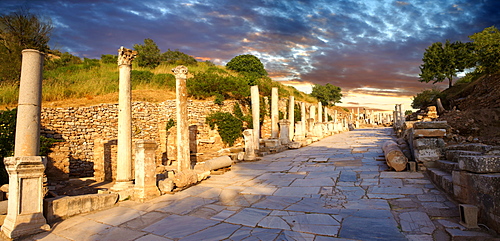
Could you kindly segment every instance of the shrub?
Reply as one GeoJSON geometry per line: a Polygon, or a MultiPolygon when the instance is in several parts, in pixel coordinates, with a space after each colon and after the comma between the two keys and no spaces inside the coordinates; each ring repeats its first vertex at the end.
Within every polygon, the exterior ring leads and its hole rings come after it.
{"type": "Polygon", "coordinates": [[[417,109],[422,109],[434,103],[441,93],[441,91],[437,89],[429,89],[424,91],[418,94],[412,98],[412,105],[411,103],[412,108],[417,109]]]}
{"type": "Polygon", "coordinates": [[[230,113],[226,112],[216,112],[211,114],[206,117],[206,123],[213,129],[217,128],[217,130],[223,142],[224,143],[229,146],[233,146],[235,141],[242,136],[243,126],[242,121],[240,120],[230,113]]]}
{"type": "Polygon", "coordinates": [[[154,74],[152,72],[148,71],[132,70],[131,73],[131,82],[132,88],[136,87],[137,85],[150,83],[153,78],[154,74]]]}

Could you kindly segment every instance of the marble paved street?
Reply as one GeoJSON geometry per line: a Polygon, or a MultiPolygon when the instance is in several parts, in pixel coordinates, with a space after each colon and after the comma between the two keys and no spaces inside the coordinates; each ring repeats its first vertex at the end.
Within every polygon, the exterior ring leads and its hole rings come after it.
{"type": "Polygon", "coordinates": [[[361,129],[328,137],[307,147],[265,156],[260,161],[236,163],[230,171],[220,175],[215,175],[197,185],[172,195],[165,195],[145,203],[126,201],[111,209],[73,217],[55,225],[52,231],[34,236],[30,240],[179,240],[394,240],[448,240],[452,237],[476,237],[486,241],[488,234],[477,231],[467,231],[458,224],[458,208],[421,173],[387,171],[380,145],[393,137],[391,128],[361,129]]]}

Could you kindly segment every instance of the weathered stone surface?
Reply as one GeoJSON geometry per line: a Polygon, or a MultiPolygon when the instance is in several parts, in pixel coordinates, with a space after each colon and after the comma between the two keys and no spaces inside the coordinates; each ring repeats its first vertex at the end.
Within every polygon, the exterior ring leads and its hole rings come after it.
{"type": "Polygon", "coordinates": [[[92,194],[76,196],[64,196],[44,199],[44,214],[46,217],[48,222],[53,222],[62,220],[75,215],[89,212],[104,209],[109,208],[115,205],[118,200],[118,193],[112,193],[110,194],[92,194]]]}
{"type": "Polygon", "coordinates": [[[229,156],[222,156],[206,161],[205,162],[205,170],[207,171],[214,170],[222,168],[231,166],[233,163],[233,162],[229,156]]]}
{"type": "Polygon", "coordinates": [[[458,161],[458,167],[462,170],[464,170],[476,173],[500,173],[500,156],[461,156],[458,161]]]}
{"type": "Polygon", "coordinates": [[[486,152],[492,149],[492,146],[487,145],[478,143],[468,143],[464,144],[460,144],[447,146],[446,150],[460,150],[465,151],[482,152],[486,152]]]}
{"type": "Polygon", "coordinates": [[[481,152],[474,151],[456,150],[446,150],[445,153],[446,159],[450,161],[457,162],[461,156],[479,156],[484,154],[481,152]]]}
{"type": "Polygon", "coordinates": [[[446,136],[446,129],[413,129],[413,134],[415,138],[428,138],[437,137],[441,138],[446,136]]]}
{"type": "Polygon", "coordinates": [[[173,181],[176,187],[180,188],[188,186],[194,184],[198,182],[198,177],[196,172],[188,169],[189,170],[186,170],[176,173],[173,178],[173,181]]]}
{"type": "Polygon", "coordinates": [[[447,123],[447,121],[430,121],[428,122],[414,122],[413,127],[415,129],[445,129],[449,127],[449,126],[447,123]]]}
{"type": "Polygon", "coordinates": [[[158,188],[159,188],[162,195],[171,192],[174,188],[174,181],[170,178],[165,178],[167,179],[160,180],[158,183],[158,188]]]}
{"type": "Polygon", "coordinates": [[[420,139],[414,139],[412,143],[413,143],[414,157],[417,162],[429,162],[436,161],[442,158],[443,154],[444,143],[443,139],[439,138],[422,138],[420,139]]]}

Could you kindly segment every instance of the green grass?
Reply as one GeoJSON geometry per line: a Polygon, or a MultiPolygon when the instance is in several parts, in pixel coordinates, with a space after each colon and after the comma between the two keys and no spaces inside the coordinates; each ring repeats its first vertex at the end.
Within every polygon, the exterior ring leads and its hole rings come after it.
{"type": "MultiPolygon", "coordinates": [[[[118,87],[119,73],[117,64],[112,63],[106,64],[102,62],[99,66],[82,64],[66,66],[44,71],[44,78],[42,84],[42,100],[47,102],[54,101],[58,101],[75,98],[89,98],[118,92],[118,87]]],[[[132,69],[139,71],[149,71],[155,75],[151,80],[145,81],[133,82],[133,90],[156,90],[175,91],[175,80],[172,84],[172,75],[169,79],[165,74],[172,74],[172,70],[177,65],[163,63],[154,69],[144,68],[133,65],[132,69]]],[[[266,78],[261,80],[259,84],[259,88],[264,95],[270,95],[270,89],[273,87],[279,87],[279,96],[286,97],[294,95],[297,101],[316,102],[316,99],[289,86],[285,86],[279,83],[266,78]]],[[[17,104],[19,91],[18,87],[18,83],[0,83],[0,105],[5,106],[12,106],[17,104]]],[[[225,66],[219,66],[211,65],[205,62],[200,62],[195,66],[187,66],[189,70],[189,77],[193,77],[196,73],[205,72],[210,68],[215,67],[221,69],[219,75],[239,77],[238,73],[226,69],[225,66]]]]}

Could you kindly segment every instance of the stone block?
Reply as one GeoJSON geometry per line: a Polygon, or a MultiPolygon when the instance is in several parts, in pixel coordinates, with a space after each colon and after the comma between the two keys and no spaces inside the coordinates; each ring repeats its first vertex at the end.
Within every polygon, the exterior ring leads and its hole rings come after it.
{"type": "Polygon", "coordinates": [[[442,138],[446,136],[446,129],[413,129],[413,136],[416,138],[430,138],[437,137],[442,138]]]}
{"type": "Polygon", "coordinates": [[[288,144],[288,148],[293,149],[297,149],[301,147],[303,145],[299,142],[292,142],[288,144]]]}
{"type": "Polygon", "coordinates": [[[461,150],[465,151],[482,152],[482,153],[490,151],[492,148],[493,147],[488,145],[477,143],[466,143],[468,144],[463,144],[451,145],[446,148],[448,150],[461,150]]]}
{"type": "Polygon", "coordinates": [[[445,152],[445,156],[448,161],[458,162],[458,159],[462,156],[479,156],[484,154],[481,152],[474,151],[456,150],[446,150],[445,152]]]}
{"type": "Polygon", "coordinates": [[[445,129],[449,127],[447,123],[447,121],[429,121],[427,122],[417,122],[413,123],[413,128],[416,129],[445,129]]]}
{"type": "Polygon", "coordinates": [[[478,214],[479,208],[473,205],[464,204],[460,204],[459,206],[460,220],[460,224],[467,228],[479,228],[477,224],[478,214]]]}
{"type": "Polygon", "coordinates": [[[277,147],[281,144],[280,143],[279,139],[265,139],[264,141],[265,147],[277,147]]]}
{"type": "Polygon", "coordinates": [[[100,210],[112,207],[117,202],[118,198],[118,193],[112,193],[110,194],[92,194],[76,196],[63,196],[52,198],[44,199],[44,215],[49,223],[59,221],[70,217],[75,215],[93,211],[100,210]]]}
{"type": "Polygon", "coordinates": [[[174,186],[174,183],[172,179],[168,178],[166,179],[160,180],[158,183],[158,188],[159,188],[162,195],[168,193],[169,193],[173,190],[174,186]]]}
{"type": "Polygon", "coordinates": [[[500,173],[500,156],[461,156],[458,161],[458,165],[459,169],[475,173],[500,173]]]}
{"type": "Polygon", "coordinates": [[[415,139],[414,138],[412,147],[416,149],[434,149],[438,148],[441,149],[445,147],[445,143],[443,139],[439,138],[425,138],[423,139],[415,139]]]}

